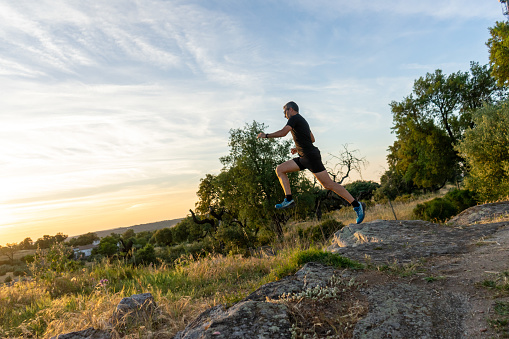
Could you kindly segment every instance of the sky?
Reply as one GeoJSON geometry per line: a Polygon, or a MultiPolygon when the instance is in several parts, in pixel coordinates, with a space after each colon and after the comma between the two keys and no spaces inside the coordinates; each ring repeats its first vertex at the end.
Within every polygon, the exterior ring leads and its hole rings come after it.
{"type": "Polygon", "coordinates": [[[330,163],[333,155],[339,155],[344,145],[366,159],[369,164],[349,180],[378,180],[386,168],[387,149],[394,141],[390,101],[400,101],[411,93],[414,80],[440,68],[445,74],[469,70],[471,60],[487,65],[489,28],[505,18],[498,0],[396,0],[374,1],[329,0],[186,0],[113,0],[105,1],[75,0],[0,0],[0,245],[62,233],[72,236],[100,230],[185,217],[196,204],[199,181],[207,174],[218,174],[222,167],[219,158],[228,154],[229,131],[256,121],[266,124],[268,133],[281,129],[286,123],[282,108],[287,101],[295,101],[310,125],[323,158],[330,163]]]}

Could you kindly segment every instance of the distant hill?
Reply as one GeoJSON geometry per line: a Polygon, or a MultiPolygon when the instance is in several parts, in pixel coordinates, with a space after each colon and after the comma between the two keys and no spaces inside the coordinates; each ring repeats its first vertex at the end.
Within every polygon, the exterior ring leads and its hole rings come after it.
{"type": "MultiPolygon", "coordinates": [[[[97,231],[93,232],[100,238],[108,236],[112,233],[118,234],[122,234],[131,229],[136,233],[147,231],[153,231],[164,228],[171,227],[175,225],[184,218],[178,218],[180,219],[175,219],[156,222],[131,226],[115,228],[101,231],[97,231]]],[[[67,239],[75,238],[79,236],[78,234],[77,236],[70,237],[67,239]]]]}

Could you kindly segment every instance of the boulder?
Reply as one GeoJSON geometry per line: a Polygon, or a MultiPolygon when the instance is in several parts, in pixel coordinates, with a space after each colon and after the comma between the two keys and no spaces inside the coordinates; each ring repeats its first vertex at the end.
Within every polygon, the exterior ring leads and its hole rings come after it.
{"type": "Polygon", "coordinates": [[[110,332],[108,331],[101,330],[95,329],[91,327],[87,329],[79,331],[67,333],[68,334],[63,334],[52,337],[51,339],[111,339],[112,337],[110,332]]]}
{"type": "Polygon", "coordinates": [[[143,293],[124,298],[118,304],[111,318],[111,323],[118,328],[122,326],[134,325],[148,321],[152,318],[157,307],[157,305],[151,293],[143,293]]]}

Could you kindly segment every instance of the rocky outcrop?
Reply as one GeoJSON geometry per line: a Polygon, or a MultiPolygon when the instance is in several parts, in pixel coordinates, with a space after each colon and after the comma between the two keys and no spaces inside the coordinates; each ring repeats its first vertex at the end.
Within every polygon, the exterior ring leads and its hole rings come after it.
{"type": "Polygon", "coordinates": [[[333,244],[327,248],[330,252],[338,254],[363,262],[369,261],[377,263],[409,262],[416,259],[439,255],[455,255],[469,251],[469,246],[476,240],[493,234],[501,227],[506,226],[505,222],[489,224],[476,224],[468,226],[457,227],[417,220],[393,221],[378,220],[360,224],[350,224],[334,234],[333,244]]]}

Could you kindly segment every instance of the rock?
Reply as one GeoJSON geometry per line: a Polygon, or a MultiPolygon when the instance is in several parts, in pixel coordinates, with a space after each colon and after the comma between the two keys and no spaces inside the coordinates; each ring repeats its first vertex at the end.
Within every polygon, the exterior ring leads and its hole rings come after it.
{"type": "Polygon", "coordinates": [[[52,339],[111,339],[112,337],[110,332],[96,329],[92,328],[89,328],[81,331],[71,332],[66,334],[62,334],[51,338],[52,339]]]}
{"type": "Polygon", "coordinates": [[[502,201],[504,202],[491,203],[472,207],[465,210],[450,220],[448,224],[456,226],[465,226],[477,223],[484,222],[503,216],[509,216],[509,201],[502,201]]]}
{"type": "Polygon", "coordinates": [[[285,305],[274,303],[248,300],[240,302],[226,310],[222,305],[214,307],[204,312],[195,320],[187,326],[185,330],[178,333],[173,339],[223,338],[255,339],[262,338],[273,339],[280,338],[291,338],[291,325],[285,305]]]}
{"type": "Polygon", "coordinates": [[[366,261],[370,260],[376,263],[409,262],[415,259],[436,255],[455,254],[468,252],[468,246],[480,238],[493,234],[507,223],[479,224],[463,227],[456,227],[417,220],[390,221],[376,220],[375,221],[359,224],[350,224],[334,234],[332,245],[328,247],[328,251],[359,261],[366,261]]]}
{"type": "Polygon", "coordinates": [[[270,300],[277,300],[282,294],[298,293],[308,288],[326,285],[335,273],[336,275],[343,274],[332,268],[311,262],[304,265],[295,275],[289,276],[277,281],[266,284],[229,309],[225,309],[224,306],[216,306],[202,313],[198,318],[188,325],[184,331],[178,333],[174,338],[179,339],[217,338],[291,338],[290,330],[291,326],[286,305],[270,302],[270,300]]]}
{"type": "Polygon", "coordinates": [[[266,301],[267,298],[272,299],[278,299],[282,294],[298,293],[307,288],[313,288],[318,285],[323,286],[331,279],[335,271],[332,267],[328,267],[315,263],[311,262],[305,264],[295,275],[289,276],[277,281],[271,282],[261,287],[246,297],[243,301],[251,300],[258,301],[266,301]]]}
{"type": "Polygon", "coordinates": [[[148,321],[153,316],[157,306],[151,293],[133,295],[122,299],[117,306],[111,318],[111,323],[116,327],[130,325],[134,325],[138,323],[148,321]]]}

